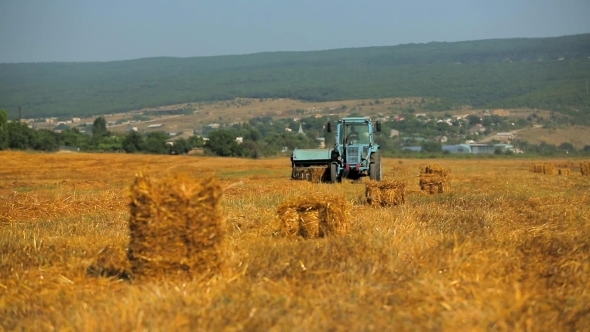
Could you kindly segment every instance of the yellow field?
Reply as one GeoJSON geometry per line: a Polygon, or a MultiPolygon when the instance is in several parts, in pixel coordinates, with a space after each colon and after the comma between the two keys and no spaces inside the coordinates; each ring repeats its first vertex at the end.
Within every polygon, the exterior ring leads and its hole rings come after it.
{"type": "Polygon", "coordinates": [[[549,144],[553,144],[559,146],[562,142],[570,143],[577,149],[581,149],[590,144],[590,127],[584,126],[569,126],[564,128],[551,129],[539,128],[535,128],[520,130],[517,135],[522,139],[534,144],[540,144],[541,142],[545,142],[549,144]]]}
{"type": "Polygon", "coordinates": [[[145,330],[163,331],[188,330],[234,331],[295,330],[347,331],[488,330],[529,331],[590,330],[590,177],[583,177],[575,166],[570,177],[529,173],[529,160],[466,161],[462,160],[384,160],[385,178],[409,181],[405,205],[384,208],[368,206],[364,199],[364,185],[356,183],[324,184],[291,181],[288,158],[261,161],[182,156],[91,154],[41,154],[0,152],[0,330],[91,330],[114,331],[145,330]],[[222,203],[227,224],[227,273],[210,279],[195,278],[192,282],[173,282],[162,275],[160,279],[138,282],[89,276],[87,270],[105,247],[123,257],[128,240],[129,186],[139,170],[154,177],[181,172],[195,178],[215,174],[227,188],[222,203]],[[349,235],[309,240],[296,240],[279,237],[276,210],[281,201],[310,194],[340,194],[352,203],[351,217],[353,223],[349,235]],[[450,193],[429,196],[419,192],[418,181],[419,167],[434,162],[451,170],[450,193]]]}

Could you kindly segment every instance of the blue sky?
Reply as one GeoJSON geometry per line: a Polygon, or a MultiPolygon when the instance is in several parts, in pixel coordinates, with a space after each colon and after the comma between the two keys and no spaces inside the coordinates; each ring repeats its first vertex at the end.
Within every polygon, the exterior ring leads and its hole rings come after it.
{"type": "Polygon", "coordinates": [[[392,45],[438,41],[456,41],[501,38],[558,36],[590,32],[590,0],[456,0],[356,1],[346,0],[332,1],[312,0],[270,1],[204,0],[200,1],[158,0],[0,0],[0,63],[70,61],[109,61],[161,56],[185,57],[252,53],[271,51],[300,51],[355,47],[392,45]]]}

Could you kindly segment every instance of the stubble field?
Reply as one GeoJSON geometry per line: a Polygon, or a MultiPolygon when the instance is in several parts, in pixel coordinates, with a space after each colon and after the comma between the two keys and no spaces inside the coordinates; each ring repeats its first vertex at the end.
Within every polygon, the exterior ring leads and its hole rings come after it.
{"type": "Polygon", "coordinates": [[[590,330],[590,177],[582,177],[575,166],[570,177],[529,173],[530,160],[384,160],[384,177],[408,181],[406,205],[375,209],[364,202],[364,184],[345,182],[337,185],[290,181],[289,159],[253,160],[201,157],[106,154],[39,154],[0,152],[0,330],[196,331],[323,330],[339,331],[494,330],[527,331],[590,330]],[[138,170],[155,177],[181,172],[195,178],[216,175],[226,188],[222,205],[227,224],[226,257],[227,273],[211,278],[180,282],[162,277],[142,282],[92,276],[87,271],[105,249],[123,257],[128,243],[129,186],[138,170]],[[278,236],[277,206],[285,200],[314,193],[342,195],[352,203],[350,234],[298,242],[278,236]],[[434,162],[451,169],[451,192],[432,196],[418,193],[418,167],[434,162]]]}

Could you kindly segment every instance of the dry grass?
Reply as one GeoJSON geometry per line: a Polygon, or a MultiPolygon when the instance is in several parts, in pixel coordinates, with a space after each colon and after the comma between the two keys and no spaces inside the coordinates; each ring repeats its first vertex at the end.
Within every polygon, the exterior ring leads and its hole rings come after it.
{"type": "Polygon", "coordinates": [[[570,142],[577,149],[581,149],[590,143],[590,128],[586,126],[565,126],[567,127],[553,129],[543,128],[539,126],[538,128],[523,129],[518,131],[518,137],[531,143],[532,144],[540,144],[543,142],[550,144],[558,145],[564,142],[570,142]]]}
{"type": "Polygon", "coordinates": [[[288,158],[260,161],[198,157],[91,154],[36,154],[1,152],[0,183],[0,330],[138,330],[225,331],[250,330],[330,330],[334,331],[383,330],[535,331],[588,330],[590,323],[590,178],[577,172],[567,176],[541,177],[527,171],[530,161],[498,160],[441,160],[436,163],[453,170],[453,192],[440,196],[419,195],[415,179],[420,160],[384,160],[384,167],[400,167],[396,180],[409,182],[405,204],[392,209],[376,209],[364,204],[364,186],[346,182],[334,185],[289,180],[290,170],[288,158]],[[193,178],[205,178],[215,174],[223,185],[241,182],[225,190],[222,207],[227,226],[227,274],[178,282],[165,275],[143,282],[118,278],[128,270],[117,270],[125,260],[129,239],[128,189],[138,170],[163,176],[181,171],[193,178]],[[307,241],[295,241],[275,235],[281,224],[276,215],[279,204],[297,197],[326,197],[336,193],[352,204],[348,234],[307,241]]]}

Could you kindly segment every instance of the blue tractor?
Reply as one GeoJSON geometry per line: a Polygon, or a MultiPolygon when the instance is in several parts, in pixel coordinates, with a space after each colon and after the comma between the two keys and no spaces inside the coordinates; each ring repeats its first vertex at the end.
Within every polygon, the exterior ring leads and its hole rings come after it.
{"type": "Polygon", "coordinates": [[[291,155],[292,171],[292,179],[310,179],[313,174],[321,173],[323,181],[335,183],[345,179],[358,179],[364,176],[368,176],[373,180],[380,181],[382,177],[381,160],[379,145],[375,143],[375,132],[381,132],[381,123],[372,121],[365,117],[348,117],[334,122],[330,122],[325,126],[328,133],[335,132],[335,144],[333,148],[319,149],[295,149],[291,155]]]}

